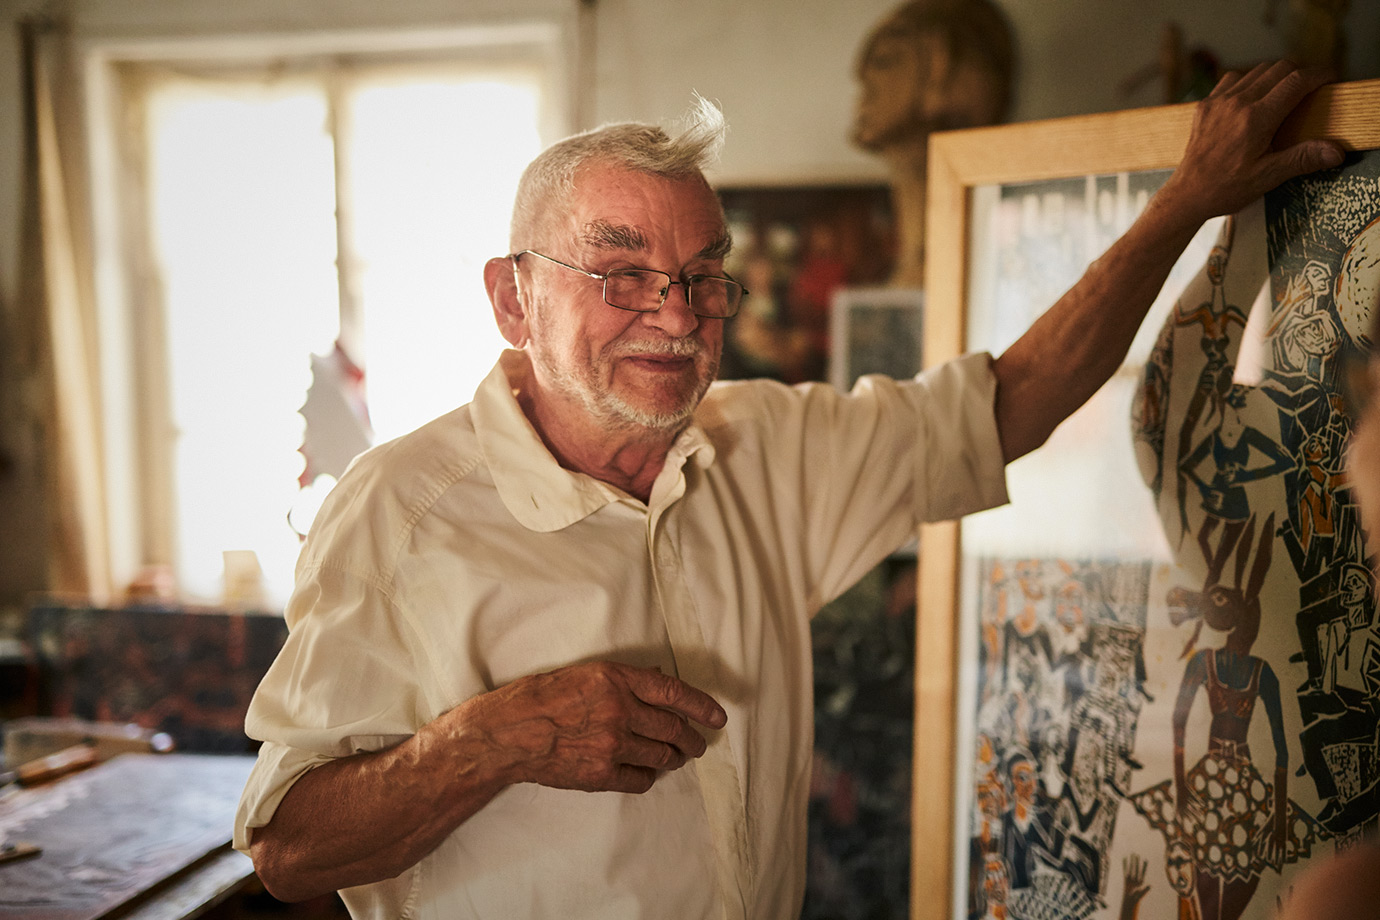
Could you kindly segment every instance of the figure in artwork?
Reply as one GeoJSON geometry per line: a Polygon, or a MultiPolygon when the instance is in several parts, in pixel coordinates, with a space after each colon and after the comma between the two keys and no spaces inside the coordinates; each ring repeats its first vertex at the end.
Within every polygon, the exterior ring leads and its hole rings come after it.
{"type": "Polygon", "coordinates": [[[1045,559],[1003,559],[987,563],[980,612],[985,660],[980,684],[969,887],[970,918],[1001,915],[1018,920],[1091,917],[1107,903],[1110,854],[1119,808],[1135,764],[1130,755],[1138,715],[1148,697],[1144,689],[1143,619],[1150,575],[1146,566],[1045,559]]]}
{"type": "Polygon", "coordinates": [[[1145,447],[1139,459],[1146,464],[1145,479],[1157,503],[1163,488],[1166,428],[1169,422],[1170,385],[1173,361],[1174,325],[1166,325],[1161,330],[1144,369],[1141,382],[1132,404],[1132,429],[1135,440],[1145,447]]]}
{"type": "Polygon", "coordinates": [[[1200,325],[1201,329],[1199,343],[1205,359],[1198,376],[1198,382],[1181,425],[1180,458],[1206,407],[1210,402],[1213,408],[1220,409],[1220,373],[1231,364],[1228,353],[1233,350],[1233,327],[1244,329],[1247,319],[1246,313],[1240,306],[1227,303],[1224,288],[1226,269],[1230,259],[1236,219],[1229,217],[1225,222],[1221,236],[1211,251],[1205,266],[1206,277],[1210,285],[1206,297],[1192,309],[1181,301],[1175,308],[1174,324],[1178,326],[1200,325]]]}
{"type": "Polygon", "coordinates": [[[1196,913],[1203,920],[1237,920],[1253,898],[1263,873],[1305,857],[1325,831],[1288,798],[1288,748],[1284,730],[1278,677],[1267,661],[1250,653],[1260,629],[1260,590],[1271,563],[1274,516],[1269,514],[1260,529],[1263,538],[1250,559],[1255,539],[1255,521],[1248,523],[1236,547],[1235,585],[1214,584],[1204,592],[1175,588],[1170,597],[1171,614],[1227,635],[1221,646],[1194,652],[1185,667],[1173,716],[1173,778],[1129,797],[1133,805],[1165,837],[1166,849],[1183,844],[1193,856],[1196,913]],[[1211,718],[1205,753],[1190,770],[1185,771],[1185,730],[1199,690],[1205,691],[1211,718]],[[1257,701],[1264,707],[1274,747],[1273,783],[1262,776],[1251,755],[1248,736],[1257,701]]]}
{"type": "MultiPolygon", "coordinates": [[[[1177,909],[1173,920],[1202,920],[1195,895],[1195,877],[1193,857],[1189,846],[1182,840],[1175,840],[1169,844],[1165,857],[1165,875],[1177,898],[1177,909]]],[[[1118,920],[1140,920],[1140,904],[1152,888],[1146,881],[1147,861],[1137,854],[1132,854],[1123,861],[1123,891],[1118,920]]]]}
{"type": "Polygon", "coordinates": [[[1271,438],[1245,421],[1242,414],[1252,389],[1232,382],[1232,367],[1224,366],[1217,371],[1215,422],[1212,428],[1180,463],[1182,477],[1192,482],[1200,494],[1203,519],[1196,539],[1207,567],[1204,590],[1217,584],[1227,559],[1237,545],[1250,518],[1250,504],[1246,489],[1247,483],[1282,473],[1294,467],[1293,459],[1271,438]],[[1213,538],[1220,526],[1221,532],[1214,546],[1213,538]]]}
{"type": "Polygon", "coordinates": [[[1317,259],[1307,261],[1300,273],[1287,280],[1274,310],[1267,333],[1272,358],[1262,390],[1277,406],[1283,440],[1296,448],[1297,468],[1290,476],[1290,500],[1283,536],[1296,570],[1305,581],[1320,574],[1338,554],[1349,555],[1359,550],[1359,531],[1342,478],[1343,454],[1351,426],[1339,399],[1338,361],[1344,338],[1332,309],[1333,269],[1317,259]],[[1338,538],[1354,546],[1338,545],[1338,538]]]}
{"type": "Polygon", "coordinates": [[[1380,284],[1380,157],[1371,152],[1353,158],[1340,169],[1302,182],[1290,182],[1266,197],[1272,286],[1276,292],[1267,335],[1268,361],[1261,388],[1274,404],[1284,446],[1295,459],[1295,467],[1282,476],[1287,488],[1280,537],[1298,586],[1288,609],[1281,602],[1278,613],[1294,624],[1295,649],[1289,661],[1304,667],[1295,688],[1303,727],[1299,738],[1303,763],[1298,774],[1309,777],[1323,805],[1317,817],[1343,846],[1375,833],[1380,804],[1380,638],[1375,627],[1380,611],[1357,504],[1342,470],[1355,421],[1343,397],[1343,365],[1370,348],[1368,334],[1380,284]]]}

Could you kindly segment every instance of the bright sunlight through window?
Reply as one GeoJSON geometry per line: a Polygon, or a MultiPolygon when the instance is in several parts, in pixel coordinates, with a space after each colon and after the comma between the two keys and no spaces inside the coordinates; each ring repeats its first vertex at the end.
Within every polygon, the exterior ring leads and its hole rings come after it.
{"type": "Polygon", "coordinates": [[[539,149],[539,90],[537,74],[444,73],[432,71],[352,72],[332,102],[323,79],[165,78],[147,97],[151,233],[163,294],[175,480],[177,573],[184,596],[213,601],[223,596],[223,552],[254,551],[263,570],[266,603],[279,606],[289,593],[299,541],[286,516],[299,499],[304,421],[299,412],[312,379],[311,356],[329,354],[344,325],[355,330],[352,359],[363,367],[367,407],[376,442],[393,438],[467,401],[502,347],[483,289],[483,261],[507,251],[507,222],[518,174],[539,149]],[[354,298],[340,298],[342,270],[354,298]],[[337,203],[345,224],[336,234],[337,203]],[[337,260],[338,238],[348,250],[337,260]]]}

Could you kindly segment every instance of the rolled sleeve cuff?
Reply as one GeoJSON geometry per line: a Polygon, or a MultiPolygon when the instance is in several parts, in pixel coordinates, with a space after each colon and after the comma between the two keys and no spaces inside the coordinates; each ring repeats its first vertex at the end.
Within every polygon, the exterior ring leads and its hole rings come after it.
{"type": "Polygon", "coordinates": [[[995,377],[990,354],[983,352],[961,356],[921,375],[918,379],[926,394],[928,430],[924,439],[925,449],[919,453],[917,518],[925,522],[948,520],[1008,503],[1005,469],[995,415],[995,377]]]}
{"type": "Polygon", "coordinates": [[[294,783],[309,770],[333,759],[328,756],[301,750],[273,742],[264,742],[240,800],[236,815],[233,836],[233,848],[247,853],[252,840],[252,829],[268,824],[283,798],[294,783]]]}

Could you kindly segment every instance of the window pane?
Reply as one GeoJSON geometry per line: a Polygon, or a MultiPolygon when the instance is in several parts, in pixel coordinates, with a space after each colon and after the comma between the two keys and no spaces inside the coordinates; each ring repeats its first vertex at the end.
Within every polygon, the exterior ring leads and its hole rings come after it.
{"type": "Polygon", "coordinates": [[[152,236],[164,287],[175,462],[177,569],[182,592],[194,598],[220,598],[223,550],[254,550],[260,559],[271,602],[285,599],[299,544],[285,517],[296,496],[304,421],[298,413],[310,381],[310,353],[328,353],[337,330],[333,169],[324,95],[309,83],[221,83],[186,80],[161,85],[150,97],[149,134],[152,236]]]}
{"type": "MultiPolygon", "coordinates": [[[[311,354],[327,355],[339,333],[335,167],[325,83],[318,73],[280,79],[165,77],[149,91],[147,120],[151,234],[164,297],[174,476],[176,564],[180,589],[189,598],[214,601],[222,596],[223,551],[253,550],[263,568],[267,602],[280,605],[290,592],[299,540],[287,521],[288,510],[304,504],[298,493],[304,422],[299,412],[311,380],[311,354]]],[[[520,169],[539,151],[540,73],[531,68],[462,67],[450,64],[345,74],[340,158],[348,181],[345,238],[352,240],[359,324],[355,358],[364,365],[368,409],[377,441],[396,436],[467,401],[502,347],[481,277],[486,258],[506,252],[508,217],[520,169]]]]}
{"type": "Polygon", "coordinates": [[[504,344],[497,330],[483,284],[484,261],[507,252],[508,219],[520,170],[540,151],[538,73],[516,70],[495,75],[459,72],[371,77],[358,83],[348,102],[350,207],[363,317],[365,379],[371,422],[380,442],[403,433],[468,401],[504,344]]]}

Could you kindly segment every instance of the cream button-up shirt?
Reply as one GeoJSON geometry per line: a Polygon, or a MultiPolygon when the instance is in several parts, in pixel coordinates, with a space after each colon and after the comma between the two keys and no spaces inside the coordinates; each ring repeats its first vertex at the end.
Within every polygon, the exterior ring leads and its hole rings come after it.
{"type": "Polygon", "coordinates": [[[235,846],[244,850],[298,776],[326,760],[395,744],[458,703],[527,675],[596,659],[660,668],[715,696],[729,716],[702,758],[660,777],[645,795],[576,792],[526,784],[508,787],[399,878],[341,892],[356,918],[647,918],[759,920],[799,916],[805,881],[806,811],[813,740],[811,616],[912,536],[919,521],[951,518],[1007,500],[993,411],[994,384],[987,355],[970,355],[905,383],[866,377],[846,396],[825,385],[786,386],[764,381],[716,383],[671,451],[645,505],[606,483],[560,468],[523,415],[513,394],[529,372],[525,354],[507,351],[468,405],[359,457],[327,500],[304,547],[287,611],[290,637],[252,700],[246,731],[264,742],[236,817],[235,846]]]}

